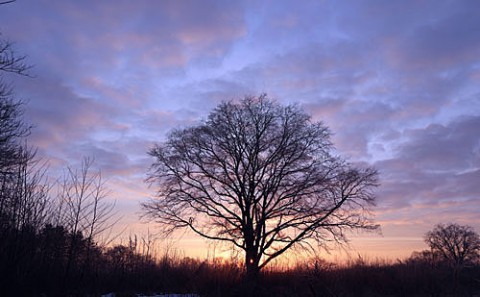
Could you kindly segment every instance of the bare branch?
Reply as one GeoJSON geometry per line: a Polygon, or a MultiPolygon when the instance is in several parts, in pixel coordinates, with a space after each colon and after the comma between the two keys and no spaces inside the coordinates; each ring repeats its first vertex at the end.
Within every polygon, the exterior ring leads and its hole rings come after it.
{"type": "Polygon", "coordinates": [[[0,71],[13,73],[28,76],[27,71],[32,67],[25,63],[26,56],[20,56],[16,55],[11,42],[3,40],[0,40],[0,71]]]}

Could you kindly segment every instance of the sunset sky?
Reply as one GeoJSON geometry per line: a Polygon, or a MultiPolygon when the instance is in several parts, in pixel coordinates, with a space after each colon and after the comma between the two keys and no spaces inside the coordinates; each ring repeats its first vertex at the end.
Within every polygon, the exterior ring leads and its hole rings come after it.
{"type": "MultiPolygon", "coordinates": [[[[155,142],[161,142],[172,128],[188,126],[200,122],[221,101],[265,93],[282,104],[298,103],[316,120],[324,121],[334,133],[333,140],[340,154],[352,162],[363,162],[379,169],[381,186],[377,190],[376,220],[382,227],[382,234],[354,234],[349,253],[392,258],[409,256],[412,251],[426,248],[421,236],[437,223],[452,222],[471,225],[480,233],[480,1],[119,1],[18,0],[13,3],[0,6],[0,37],[12,41],[17,52],[26,55],[32,78],[9,76],[17,96],[26,102],[26,119],[35,126],[28,143],[38,148],[38,155],[48,160],[51,174],[60,173],[67,164],[75,166],[86,156],[93,156],[117,202],[117,210],[123,217],[119,224],[127,233],[155,232],[155,226],[139,223],[140,203],[156,192],[143,181],[153,160],[146,154],[155,142]]],[[[206,255],[204,241],[187,234],[174,244],[188,255],[206,255]]]]}

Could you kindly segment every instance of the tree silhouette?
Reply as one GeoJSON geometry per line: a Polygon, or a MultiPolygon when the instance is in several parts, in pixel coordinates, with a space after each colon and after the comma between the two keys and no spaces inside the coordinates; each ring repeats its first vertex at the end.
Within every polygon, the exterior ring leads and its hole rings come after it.
{"type": "Polygon", "coordinates": [[[21,156],[19,152],[24,144],[20,141],[29,134],[30,129],[30,125],[26,124],[22,117],[23,115],[23,103],[13,97],[13,92],[11,87],[5,80],[3,75],[8,72],[14,73],[22,75],[26,75],[29,68],[24,62],[25,57],[16,55],[10,43],[0,39],[0,173],[3,177],[10,176],[15,171],[14,167],[20,162],[21,156]]]}
{"type": "Polygon", "coordinates": [[[164,143],[157,145],[148,153],[155,158],[150,174],[150,182],[158,184],[158,196],[142,204],[146,217],[158,222],[166,233],[181,228],[188,228],[206,238],[229,243],[244,251],[247,278],[255,279],[259,271],[273,260],[294,246],[314,248],[314,242],[325,247],[328,241],[344,242],[346,229],[375,229],[379,226],[372,224],[369,208],[374,204],[373,188],[377,185],[377,172],[371,168],[356,168],[334,155],[329,130],[322,122],[312,122],[309,116],[296,105],[282,106],[262,95],[258,97],[247,97],[238,103],[230,102],[222,103],[211,112],[207,120],[193,127],[174,130],[164,143]]]}
{"type": "Polygon", "coordinates": [[[113,219],[115,214],[114,210],[115,204],[105,202],[108,195],[108,190],[103,180],[100,171],[93,170],[94,159],[86,157],[82,160],[81,168],[75,169],[71,167],[67,167],[67,171],[61,186],[58,211],[60,217],[59,221],[67,230],[72,235],[70,239],[69,248],[65,273],[65,284],[68,285],[70,274],[72,270],[82,262],[77,260],[78,254],[82,253],[82,248],[85,247],[85,254],[82,267],[83,271],[88,270],[92,263],[90,258],[95,244],[95,237],[116,223],[113,219]]]}
{"type": "Polygon", "coordinates": [[[448,225],[440,224],[437,225],[425,235],[425,241],[434,253],[440,254],[443,258],[445,260],[457,270],[462,268],[466,263],[476,261],[480,255],[480,236],[469,226],[464,226],[453,223],[448,225]]]}

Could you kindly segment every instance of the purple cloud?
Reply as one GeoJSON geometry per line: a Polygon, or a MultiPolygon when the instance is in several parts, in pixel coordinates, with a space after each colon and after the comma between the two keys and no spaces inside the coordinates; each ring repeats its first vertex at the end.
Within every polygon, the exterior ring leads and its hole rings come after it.
{"type": "Polygon", "coordinates": [[[480,124],[480,116],[459,118],[446,125],[430,125],[422,129],[409,130],[405,132],[406,137],[404,141],[396,147],[393,158],[377,162],[376,165],[381,173],[382,185],[379,195],[382,199],[378,206],[381,219],[387,219],[392,216],[392,208],[396,211],[397,219],[423,226],[424,229],[438,221],[457,221],[478,226],[478,213],[475,206],[478,202],[480,170],[480,133],[477,128],[480,124]]]}

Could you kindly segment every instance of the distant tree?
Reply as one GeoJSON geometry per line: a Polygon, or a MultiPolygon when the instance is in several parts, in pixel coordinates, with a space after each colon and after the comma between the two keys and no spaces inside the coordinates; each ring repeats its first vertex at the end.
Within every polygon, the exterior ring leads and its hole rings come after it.
{"type": "Polygon", "coordinates": [[[102,177],[101,172],[93,169],[94,159],[86,156],[82,161],[81,167],[78,169],[68,166],[61,185],[61,191],[59,195],[59,220],[60,224],[65,226],[69,232],[74,233],[81,232],[84,237],[91,241],[99,234],[112,226],[115,222],[114,218],[115,214],[114,210],[115,204],[106,202],[109,192],[102,177]]]}
{"type": "Polygon", "coordinates": [[[426,233],[425,237],[425,241],[429,246],[433,252],[442,256],[444,260],[448,261],[452,266],[458,270],[468,263],[478,260],[480,253],[480,237],[471,226],[464,226],[453,223],[448,225],[440,224],[436,225],[432,230],[426,233]]]}
{"type": "Polygon", "coordinates": [[[146,216],[162,225],[166,233],[181,228],[187,228],[208,239],[227,242],[244,251],[247,277],[255,279],[259,271],[273,260],[294,246],[300,246],[314,248],[314,243],[324,246],[329,241],[342,242],[346,240],[345,231],[349,229],[375,229],[379,227],[372,223],[369,211],[375,200],[372,190],[377,184],[377,172],[371,168],[356,168],[333,154],[329,130],[322,122],[312,122],[309,116],[296,105],[282,106],[262,95],[258,97],[247,97],[238,103],[230,102],[223,103],[213,110],[206,121],[190,128],[174,130],[164,143],[155,145],[148,153],[155,158],[150,174],[149,182],[158,184],[158,197],[142,204],[146,216]]]}
{"type": "Polygon", "coordinates": [[[61,188],[59,199],[58,215],[57,224],[64,226],[71,235],[68,251],[65,277],[67,280],[73,267],[79,264],[76,258],[80,252],[80,248],[84,245],[83,239],[86,241],[86,251],[82,270],[89,270],[92,247],[95,243],[94,239],[99,234],[109,228],[116,222],[113,218],[115,214],[114,209],[115,204],[106,202],[108,191],[102,179],[101,172],[93,170],[92,167],[94,162],[94,158],[84,158],[80,169],[75,169],[68,166],[61,188]]]}

